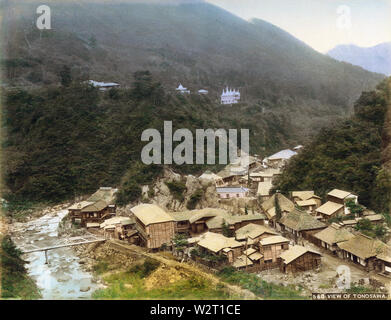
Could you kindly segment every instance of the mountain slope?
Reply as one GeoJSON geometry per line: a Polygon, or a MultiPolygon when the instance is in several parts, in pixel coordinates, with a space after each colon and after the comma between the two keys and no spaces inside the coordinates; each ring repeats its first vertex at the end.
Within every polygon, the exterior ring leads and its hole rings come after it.
{"type": "MultiPolygon", "coordinates": [[[[36,8],[40,2],[33,0],[27,2],[3,1],[2,40],[4,54],[1,58],[4,92],[3,126],[7,134],[3,144],[5,181],[12,197],[34,201],[56,201],[93,191],[100,185],[121,185],[134,200],[140,193],[139,185],[149,183],[162,169],[140,165],[141,133],[146,128],[162,128],[163,120],[172,120],[175,128],[201,128],[250,129],[250,152],[266,155],[279,149],[306,142],[313,133],[323,126],[340,121],[353,110],[353,103],[362,91],[374,88],[384,77],[322,55],[281,29],[261,20],[249,22],[207,3],[182,3],[178,4],[119,2],[108,4],[101,1],[49,1],[52,13],[52,30],[39,31],[35,26],[36,8]],[[119,82],[124,89],[103,94],[79,84],[88,79],[119,82]],[[241,89],[242,103],[232,106],[220,106],[219,98],[222,88],[228,86],[241,89]],[[209,90],[209,96],[178,96],[173,92],[179,81],[194,92],[202,87],[209,90]],[[70,87],[60,87],[61,73],[65,66],[70,67],[73,81],[70,87]],[[134,85],[134,72],[148,69],[151,74],[141,74],[134,85]]],[[[174,169],[189,173],[200,173],[206,167],[183,166],[174,169]]]]}
{"type": "Polygon", "coordinates": [[[168,92],[173,91],[180,82],[193,91],[203,88],[209,89],[211,99],[217,104],[223,87],[228,86],[241,89],[242,100],[259,109],[276,114],[290,115],[294,133],[299,135],[302,143],[310,134],[332,121],[337,121],[351,112],[353,103],[363,90],[370,90],[384,77],[322,55],[278,27],[261,20],[246,21],[226,11],[207,3],[186,3],[182,4],[118,2],[110,4],[93,1],[50,2],[53,29],[40,32],[34,25],[36,8],[39,3],[33,0],[28,2],[5,1],[2,34],[5,54],[2,63],[5,74],[3,81],[8,86],[25,85],[39,86],[59,83],[59,74],[63,65],[70,65],[74,80],[114,81],[130,87],[133,73],[138,70],[150,70],[155,78],[160,81],[168,92]]]}
{"type": "Polygon", "coordinates": [[[340,61],[344,61],[363,68],[370,71],[380,73],[387,75],[391,75],[391,42],[387,42],[372,47],[366,48],[359,47],[355,45],[341,45],[337,46],[328,52],[327,54],[332,57],[340,61]]]}
{"type": "MultiPolygon", "coordinates": [[[[174,133],[177,128],[186,128],[192,131],[195,138],[195,129],[204,128],[220,128],[231,129],[250,128],[250,147],[253,152],[275,151],[280,145],[293,144],[291,126],[288,118],[254,109],[245,104],[230,108],[221,113],[220,106],[216,106],[207,96],[192,95],[184,96],[167,94],[161,86],[146,72],[137,73],[132,89],[115,90],[102,94],[98,89],[76,83],[68,87],[46,88],[27,91],[23,90],[9,90],[2,92],[5,107],[2,111],[3,129],[2,157],[3,179],[7,189],[3,196],[18,208],[26,201],[36,202],[59,201],[94,192],[99,186],[120,186],[122,193],[126,193],[126,201],[133,201],[141,195],[140,185],[151,184],[162,171],[163,166],[145,165],[140,160],[142,147],[148,143],[140,141],[143,130],[154,128],[163,134],[163,120],[169,120],[173,122],[174,133]]],[[[222,166],[194,165],[171,166],[179,173],[199,174],[207,169],[218,171],[222,166]]]]}
{"type": "Polygon", "coordinates": [[[4,15],[3,28],[8,58],[35,58],[50,82],[55,80],[56,66],[66,63],[72,64],[74,73],[102,80],[114,79],[130,85],[132,72],[142,69],[150,69],[168,88],[173,89],[180,81],[190,88],[206,87],[215,92],[220,92],[225,84],[241,88],[248,100],[277,97],[280,91],[287,95],[319,100],[323,103],[346,105],[352,103],[364,87],[374,86],[381,77],[343,63],[339,63],[316,52],[286,32],[264,21],[256,20],[250,23],[212,5],[204,3],[174,5],[129,3],[118,4],[82,3],[51,3],[53,30],[40,33],[36,28],[29,27],[35,16],[34,5],[12,4],[13,10],[6,8],[10,12],[4,15]],[[336,89],[344,85],[344,95],[336,89]]]}

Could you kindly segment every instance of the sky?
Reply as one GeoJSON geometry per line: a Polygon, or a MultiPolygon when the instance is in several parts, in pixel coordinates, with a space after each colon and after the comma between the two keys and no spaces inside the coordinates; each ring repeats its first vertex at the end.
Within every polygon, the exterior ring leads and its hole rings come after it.
{"type": "Polygon", "coordinates": [[[244,19],[259,18],[278,26],[306,43],[319,52],[325,53],[339,44],[354,44],[361,47],[368,47],[391,41],[391,0],[265,0],[205,0],[210,3],[220,7],[244,19]]]}

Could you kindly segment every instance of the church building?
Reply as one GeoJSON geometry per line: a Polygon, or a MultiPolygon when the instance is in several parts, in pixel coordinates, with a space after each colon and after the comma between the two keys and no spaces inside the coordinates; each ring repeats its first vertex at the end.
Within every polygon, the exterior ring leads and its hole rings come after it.
{"type": "Polygon", "coordinates": [[[179,84],[179,85],[176,89],[176,91],[183,94],[186,94],[191,93],[189,92],[191,91],[186,88],[181,85],[183,84],[179,84]]]}
{"type": "Polygon", "coordinates": [[[224,91],[224,88],[221,97],[221,104],[235,104],[239,102],[240,98],[240,92],[235,90],[232,90],[227,87],[224,91]]]}

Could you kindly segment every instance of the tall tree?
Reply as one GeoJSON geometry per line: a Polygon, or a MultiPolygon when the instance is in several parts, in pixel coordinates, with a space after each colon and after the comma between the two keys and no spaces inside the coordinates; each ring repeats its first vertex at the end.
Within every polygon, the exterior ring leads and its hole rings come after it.
{"type": "Polygon", "coordinates": [[[281,219],[282,215],[281,207],[280,206],[278,196],[278,192],[275,196],[275,208],[276,220],[277,222],[281,219]]]}
{"type": "Polygon", "coordinates": [[[61,84],[66,87],[67,87],[71,84],[72,80],[71,71],[70,67],[66,65],[64,65],[59,73],[61,80],[61,84]]]}

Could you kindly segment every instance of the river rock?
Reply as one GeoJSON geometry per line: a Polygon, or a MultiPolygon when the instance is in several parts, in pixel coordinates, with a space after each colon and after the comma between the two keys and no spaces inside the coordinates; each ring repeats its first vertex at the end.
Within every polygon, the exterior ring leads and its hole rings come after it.
{"type": "Polygon", "coordinates": [[[79,292],[88,292],[90,290],[90,286],[86,285],[82,285],[79,290],[81,291],[79,292]]]}

